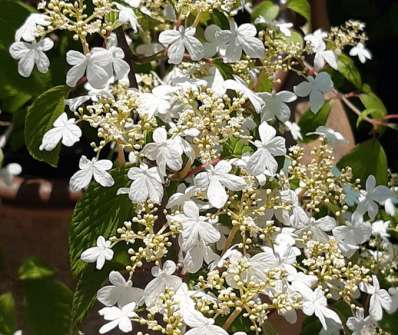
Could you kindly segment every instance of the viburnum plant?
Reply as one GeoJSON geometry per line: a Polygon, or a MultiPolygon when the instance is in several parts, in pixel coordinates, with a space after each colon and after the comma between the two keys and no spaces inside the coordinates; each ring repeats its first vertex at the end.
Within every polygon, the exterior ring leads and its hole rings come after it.
{"type": "MultiPolygon", "coordinates": [[[[347,54],[364,62],[372,58],[365,46],[367,39],[362,22],[350,21],[327,32],[319,30],[304,35],[290,23],[277,20],[279,10],[288,8],[308,18],[306,0],[284,1],[280,6],[268,1],[256,5],[248,1],[226,0],[181,0],[69,1],[49,0],[38,3],[39,13],[31,13],[17,31],[9,52],[18,62],[18,73],[28,78],[35,68],[44,74],[52,66],[47,54],[61,40],[57,38],[59,31],[67,31],[73,38],[66,51],[67,72],[64,85],[52,88],[38,97],[28,112],[27,121],[31,126],[27,147],[36,158],[56,165],[61,145],[72,147],[85,135],[91,140],[92,152],[81,156],[78,171],[69,179],[72,191],[84,191],[83,199],[76,205],[71,232],[71,266],[79,281],[73,299],[71,322],[75,330],[97,298],[104,306],[98,312],[105,319],[100,334],[119,328],[121,332],[135,334],[237,335],[270,333],[272,316],[279,315],[292,325],[304,315],[318,319],[322,334],[375,334],[385,313],[393,313],[398,307],[396,246],[389,242],[389,221],[395,214],[396,190],[387,179],[387,168],[362,180],[357,178],[348,160],[337,168],[332,146],[346,140],[339,132],[324,126],[333,99],[338,99],[376,130],[390,125],[380,113],[381,102],[361,80],[353,61],[347,54]],[[293,71],[301,81],[291,91],[275,89],[281,81],[280,72],[293,71]],[[297,125],[291,112],[292,103],[299,98],[309,101],[309,110],[297,125]],[[353,92],[340,93],[333,80],[338,74],[356,87],[353,92]],[[305,161],[303,143],[315,138],[320,139],[305,161]],[[363,112],[349,99],[360,97],[365,108],[363,112]],[[286,136],[300,142],[287,144],[286,136]]],[[[359,147],[352,157],[358,158],[359,147]]]]}

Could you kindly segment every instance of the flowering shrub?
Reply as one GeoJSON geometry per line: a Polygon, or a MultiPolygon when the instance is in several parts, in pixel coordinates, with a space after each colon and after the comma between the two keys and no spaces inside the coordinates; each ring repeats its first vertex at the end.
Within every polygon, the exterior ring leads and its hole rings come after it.
{"type": "MultiPolygon", "coordinates": [[[[367,40],[362,22],[350,21],[327,32],[319,30],[302,36],[292,24],[276,20],[280,7],[267,0],[256,5],[243,1],[198,1],[94,0],[90,2],[49,0],[39,2],[38,13],[31,13],[17,31],[9,52],[18,63],[18,73],[24,77],[47,72],[52,68],[50,53],[54,47],[65,48],[68,68],[63,85],[50,88],[35,99],[26,116],[26,145],[35,158],[56,166],[62,145],[72,147],[85,135],[91,140],[92,153],[80,156],[79,170],[69,179],[72,191],[86,190],[74,213],[70,237],[71,267],[78,280],[72,303],[71,330],[77,329],[96,298],[104,306],[98,312],[105,319],[100,334],[116,328],[125,333],[142,334],[149,332],[172,335],[228,335],[259,334],[273,328],[271,317],[278,314],[291,324],[298,322],[300,313],[317,320],[321,333],[369,334],[376,332],[385,313],[393,313],[398,305],[396,282],[396,246],[389,242],[389,220],[393,220],[397,195],[394,187],[389,187],[385,155],[377,140],[373,139],[357,147],[337,165],[332,147],[346,140],[340,133],[325,126],[330,110],[330,100],[338,99],[377,131],[391,124],[386,121],[384,105],[362,80],[351,56],[363,63],[372,58],[365,46],[367,40]],[[275,91],[282,71],[295,72],[300,80],[292,91],[275,91]],[[297,124],[291,112],[292,103],[299,98],[309,101],[309,109],[297,124]],[[305,161],[303,144],[315,138],[320,139],[305,161]],[[356,91],[341,93],[335,79],[348,81],[356,91]],[[251,22],[238,23],[237,15],[244,12],[251,15],[251,22]],[[368,159],[377,161],[376,168],[370,171],[362,167],[368,159]],[[360,97],[364,112],[350,101],[360,97]],[[286,143],[285,136],[293,137],[299,144],[286,143]],[[73,38],[63,43],[64,30],[73,38]]],[[[308,3],[304,0],[290,0],[281,5],[308,18],[308,3]]]]}

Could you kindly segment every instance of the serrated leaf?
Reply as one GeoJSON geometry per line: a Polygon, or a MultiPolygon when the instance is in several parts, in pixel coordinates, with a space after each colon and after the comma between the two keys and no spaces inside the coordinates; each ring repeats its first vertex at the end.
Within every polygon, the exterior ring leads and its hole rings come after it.
{"type": "Polygon", "coordinates": [[[54,122],[64,111],[64,101],[69,89],[67,86],[57,86],[48,90],[35,99],[35,100],[28,110],[26,115],[25,124],[25,143],[30,154],[37,160],[46,162],[52,166],[56,167],[58,163],[61,146],[60,144],[50,152],[46,151],[42,151],[39,149],[44,135],[48,130],[52,128],[54,122]]]}
{"type": "Polygon", "coordinates": [[[69,246],[70,260],[72,271],[75,275],[80,274],[87,264],[80,260],[80,256],[83,251],[95,245],[97,238],[101,235],[106,238],[115,234],[117,229],[122,226],[123,222],[131,218],[133,211],[133,207],[129,198],[125,195],[116,196],[117,190],[121,187],[126,187],[129,181],[126,169],[115,169],[111,173],[115,181],[114,186],[107,188],[102,187],[96,183],[91,184],[81,200],[77,204],[73,213],[69,239],[69,246]]]}
{"type": "Polygon", "coordinates": [[[307,142],[316,138],[316,136],[311,135],[306,137],[306,133],[313,132],[320,126],[324,126],[326,124],[331,108],[328,102],[323,105],[320,111],[315,115],[310,109],[306,111],[300,119],[298,123],[301,129],[301,133],[303,134],[303,142],[307,142]]]}
{"type": "Polygon", "coordinates": [[[280,10],[279,6],[270,1],[266,0],[268,1],[263,1],[259,3],[259,4],[255,6],[252,12],[252,16],[253,20],[260,16],[264,18],[268,21],[271,21],[275,19],[278,15],[280,10]]]}
{"type": "Polygon", "coordinates": [[[0,296],[0,334],[5,335],[13,335],[16,329],[16,321],[15,302],[13,297],[11,293],[5,293],[0,296]]]}
{"type": "Polygon", "coordinates": [[[369,175],[374,175],[378,184],[382,184],[386,185],[388,180],[388,175],[387,168],[388,170],[387,158],[383,148],[377,139],[371,139],[357,145],[350,153],[345,156],[338,162],[337,167],[342,168],[348,166],[352,168],[354,178],[360,178],[363,185],[369,175]]]}
{"type": "Polygon", "coordinates": [[[344,77],[346,79],[351,83],[358,89],[360,90],[362,86],[362,82],[361,75],[354,63],[352,59],[348,56],[344,54],[341,54],[338,58],[337,64],[338,66],[338,70],[344,77]]]}
{"type": "Polygon", "coordinates": [[[287,3],[287,7],[302,16],[309,22],[311,21],[311,8],[309,3],[308,0],[289,0],[287,3]]]}
{"type": "Polygon", "coordinates": [[[35,257],[31,257],[24,261],[24,262],[19,269],[18,273],[19,277],[20,280],[35,279],[41,279],[45,278],[52,277],[55,273],[53,269],[49,267],[45,264],[39,259],[35,257]]]}

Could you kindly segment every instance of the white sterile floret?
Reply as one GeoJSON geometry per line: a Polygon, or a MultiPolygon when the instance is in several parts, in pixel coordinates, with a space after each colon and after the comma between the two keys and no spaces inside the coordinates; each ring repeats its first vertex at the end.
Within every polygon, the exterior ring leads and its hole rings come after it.
{"type": "Polygon", "coordinates": [[[305,315],[310,316],[314,314],[320,321],[324,329],[328,329],[326,319],[331,319],[337,323],[341,325],[341,321],[337,313],[327,307],[327,300],[323,292],[320,288],[316,288],[314,291],[304,284],[300,283],[296,283],[293,287],[302,295],[303,299],[303,305],[302,309],[305,315]]]}
{"type": "Polygon", "coordinates": [[[166,166],[170,168],[171,170],[176,171],[180,170],[182,167],[182,155],[183,151],[178,142],[173,139],[167,139],[167,132],[165,128],[156,128],[153,134],[153,143],[149,143],[143,148],[142,153],[144,156],[151,160],[156,161],[161,176],[166,176],[166,166]]]}
{"type": "Polygon", "coordinates": [[[388,221],[378,220],[372,223],[372,234],[373,236],[377,236],[385,240],[387,240],[390,235],[388,232],[389,224],[391,223],[388,221]]]}
{"type": "Polygon", "coordinates": [[[135,317],[138,315],[135,313],[136,303],[133,302],[127,305],[126,305],[121,308],[115,307],[105,307],[100,310],[99,314],[104,317],[105,321],[110,321],[104,325],[100,328],[99,333],[102,334],[106,333],[117,327],[123,332],[127,333],[131,332],[133,328],[132,326],[132,322],[131,318],[135,317]]]}
{"type": "Polygon", "coordinates": [[[39,148],[41,150],[52,151],[58,144],[61,141],[63,145],[69,147],[73,146],[77,142],[78,142],[82,134],[81,128],[75,124],[75,118],[68,119],[67,114],[63,113],[54,121],[53,125],[54,127],[46,132],[43,137],[42,142],[39,148]]]}
{"type": "Polygon", "coordinates": [[[215,33],[216,39],[219,40],[225,49],[223,52],[223,60],[227,63],[231,63],[239,61],[242,55],[243,50],[247,56],[251,58],[263,58],[265,52],[265,48],[262,41],[256,37],[257,33],[256,27],[252,24],[248,23],[243,24],[238,27],[236,23],[232,18],[229,20],[230,30],[223,30],[215,33]]]}
{"type": "Polygon", "coordinates": [[[254,108],[257,113],[260,113],[264,106],[264,102],[262,98],[255,92],[248,88],[246,84],[241,78],[236,75],[233,75],[234,79],[229,79],[224,82],[224,88],[227,89],[233,90],[240,93],[246,98],[250,101],[254,108]]]}
{"type": "Polygon", "coordinates": [[[174,64],[180,64],[183,60],[185,49],[187,50],[192,60],[197,61],[203,58],[204,52],[204,48],[201,42],[194,36],[196,32],[196,28],[192,27],[185,28],[181,26],[177,29],[162,31],[159,36],[159,42],[168,48],[168,53],[169,63],[174,64]]]}
{"type": "Polygon", "coordinates": [[[246,187],[246,183],[243,177],[238,176],[228,173],[231,171],[232,167],[231,163],[227,161],[221,161],[214,167],[211,165],[207,167],[205,172],[202,172],[195,176],[195,185],[196,185],[206,191],[208,199],[211,205],[217,208],[222,208],[228,200],[228,195],[225,188],[232,191],[239,191],[246,187]]]}
{"type": "Polygon", "coordinates": [[[288,121],[290,117],[291,112],[289,106],[286,104],[296,100],[297,98],[295,94],[291,92],[287,91],[282,91],[278,92],[271,92],[273,93],[264,92],[257,94],[265,101],[265,105],[261,113],[261,121],[268,121],[272,120],[276,117],[279,121],[284,122],[288,121]]]}
{"type": "Polygon", "coordinates": [[[318,113],[324,103],[324,94],[331,90],[333,87],[333,82],[329,74],[325,72],[320,72],[322,73],[317,74],[315,78],[310,76],[307,77],[307,81],[305,81],[294,87],[294,91],[296,95],[300,97],[304,97],[309,96],[310,100],[311,111],[316,114],[318,113]]]}
{"type": "Polygon", "coordinates": [[[132,302],[139,304],[139,302],[143,296],[144,290],[140,288],[133,287],[131,280],[126,281],[124,277],[120,273],[116,271],[111,271],[109,275],[109,282],[113,285],[105,286],[98,290],[97,295],[97,300],[101,302],[104,306],[112,306],[117,304],[120,308],[132,302]]]}
{"type": "Polygon", "coordinates": [[[183,318],[186,325],[188,325],[191,329],[186,332],[185,335],[228,335],[228,333],[222,328],[214,324],[214,319],[207,318],[203,316],[204,315],[195,309],[191,309],[184,312],[183,318]]]}
{"type": "Polygon", "coordinates": [[[145,303],[147,307],[154,307],[161,302],[160,295],[164,293],[167,288],[177,291],[182,283],[182,279],[174,274],[177,268],[175,263],[170,260],[166,260],[162,268],[158,266],[153,267],[151,271],[152,274],[155,278],[147,284],[144,291],[144,295],[145,303]]]}
{"type": "Polygon", "coordinates": [[[315,70],[319,71],[321,69],[325,66],[326,63],[330,65],[333,69],[337,70],[338,66],[337,63],[337,59],[335,53],[331,50],[327,50],[326,48],[326,44],[324,43],[320,45],[313,51],[315,52],[314,63],[315,70]]]}
{"type": "Polygon", "coordinates": [[[204,53],[205,57],[213,57],[216,53],[220,51],[221,45],[220,46],[220,41],[217,39],[216,34],[221,31],[221,28],[214,24],[210,24],[212,25],[207,26],[205,30],[204,35],[206,39],[207,41],[209,41],[204,43],[204,53]]]}
{"type": "Polygon", "coordinates": [[[183,262],[184,266],[184,270],[190,273],[195,273],[199,271],[202,267],[203,263],[210,264],[219,260],[220,256],[213,251],[212,247],[205,242],[200,238],[186,253],[183,262]]]}
{"type": "Polygon", "coordinates": [[[10,54],[14,59],[18,60],[18,72],[21,76],[25,77],[29,77],[31,74],[35,65],[40,73],[47,73],[50,65],[50,62],[47,56],[44,52],[49,50],[53,48],[54,42],[49,38],[45,38],[38,42],[32,41],[31,43],[19,41],[12,44],[9,49],[10,54]]]}
{"type": "Polygon", "coordinates": [[[363,43],[359,43],[351,49],[349,53],[350,56],[357,56],[359,59],[361,63],[365,63],[367,60],[371,60],[372,59],[372,55],[369,50],[365,47],[363,43]]]}
{"type": "Polygon", "coordinates": [[[43,27],[47,26],[51,24],[51,20],[49,16],[39,13],[31,13],[25,21],[23,25],[16,31],[15,36],[15,41],[19,41],[22,39],[27,42],[31,42],[35,41],[36,37],[37,31],[38,26],[43,26],[43,27]]]}
{"type": "Polygon", "coordinates": [[[112,161],[108,160],[97,160],[96,158],[92,158],[90,161],[87,157],[83,155],[80,159],[79,164],[79,170],[71,177],[70,182],[70,187],[72,191],[78,191],[87,187],[91,181],[94,176],[94,180],[104,187],[109,187],[113,185],[114,181],[111,175],[107,171],[111,169],[113,165],[112,161]]]}
{"type": "Polygon", "coordinates": [[[385,289],[381,289],[378,279],[375,275],[372,275],[372,285],[367,283],[361,283],[359,287],[364,292],[370,295],[369,308],[369,313],[374,320],[378,321],[382,320],[383,314],[383,309],[389,313],[392,313],[394,305],[391,297],[385,289]]]}
{"type": "Polygon", "coordinates": [[[310,34],[307,34],[304,38],[304,40],[308,43],[315,49],[325,43],[324,40],[327,36],[328,36],[326,32],[322,31],[321,29],[317,29],[317,30],[310,34]]]}
{"type": "Polygon", "coordinates": [[[301,140],[303,139],[303,135],[302,135],[300,126],[295,122],[286,121],[284,124],[288,129],[292,136],[294,140],[301,140]]]}
{"type": "Polygon", "coordinates": [[[139,97],[139,102],[138,111],[140,115],[144,115],[148,118],[152,118],[154,116],[166,116],[170,111],[174,102],[175,94],[177,90],[176,88],[169,85],[160,85],[152,89],[152,93],[141,93],[139,97]]]}
{"type": "Polygon", "coordinates": [[[152,202],[160,204],[163,196],[163,181],[160,175],[157,167],[153,167],[149,168],[146,164],[141,164],[139,168],[135,167],[131,168],[128,172],[128,178],[134,181],[129,188],[122,188],[118,190],[118,194],[128,194],[130,199],[134,202],[142,203],[149,199],[152,202]]]}
{"type": "Polygon", "coordinates": [[[339,132],[327,127],[323,126],[318,126],[314,132],[310,132],[305,135],[317,135],[325,137],[325,138],[329,144],[333,145],[341,143],[348,143],[348,139],[347,141],[344,136],[339,132]]]}
{"type": "MultiPolygon", "coordinates": [[[[131,28],[132,28],[134,32],[137,32],[140,27],[137,17],[133,9],[129,7],[121,5],[122,4],[116,3],[115,4],[119,11],[118,19],[118,23],[119,22],[123,24],[129,24],[131,28]]],[[[133,6],[131,7],[135,7],[137,6],[133,6]]]]}
{"type": "Polygon", "coordinates": [[[361,307],[361,309],[357,309],[355,313],[355,316],[349,317],[346,324],[348,328],[352,331],[352,335],[354,335],[373,334],[376,329],[377,324],[375,320],[369,315],[366,317],[364,315],[364,311],[361,307]]]}
{"type": "Polygon", "coordinates": [[[252,154],[249,161],[247,165],[248,170],[254,177],[263,173],[270,175],[274,175],[277,172],[278,164],[274,157],[275,156],[282,156],[286,154],[285,139],[279,136],[275,136],[277,131],[265,121],[261,123],[258,129],[261,141],[257,140],[254,143],[257,148],[256,152],[252,154]]]}
{"type": "Polygon", "coordinates": [[[84,251],[81,255],[81,260],[88,263],[96,263],[96,269],[101,270],[105,263],[105,260],[111,261],[114,253],[111,247],[111,242],[105,240],[104,236],[99,236],[97,240],[97,246],[88,249],[84,251]]]}
{"type": "Polygon", "coordinates": [[[184,213],[168,216],[168,220],[176,221],[182,225],[182,249],[186,251],[192,248],[200,241],[207,243],[213,243],[217,242],[220,238],[220,233],[215,226],[211,224],[206,216],[200,216],[199,207],[192,201],[188,201],[184,203],[183,209],[184,213]]]}
{"type": "Polygon", "coordinates": [[[171,195],[166,206],[166,208],[170,208],[181,207],[186,203],[184,202],[191,200],[191,199],[195,194],[197,190],[196,186],[192,186],[186,187],[184,183],[180,184],[179,184],[177,188],[177,192],[171,195]]]}

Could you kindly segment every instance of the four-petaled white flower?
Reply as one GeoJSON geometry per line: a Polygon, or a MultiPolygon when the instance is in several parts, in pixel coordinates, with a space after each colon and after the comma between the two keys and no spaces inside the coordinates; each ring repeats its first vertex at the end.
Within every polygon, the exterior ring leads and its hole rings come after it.
{"type": "Polygon", "coordinates": [[[15,36],[15,41],[19,41],[22,39],[27,42],[31,42],[35,41],[36,37],[37,30],[37,26],[42,26],[44,27],[50,25],[51,21],[50,17],[44,14],[38,13],[31,13],[25,21],[23,25],[16,31],[15,36]]]}
{"type": "Polygon", "coordinates": [[[203,316],[203,314],[198,311],[194,309],[190,309],[183,313],[183,317],[185,324],[192,328],[186,332],[185,335],[228,335],[228,333],[222,328],[214,324],[214,319],[207,318],[203,316]]]}
{"type": "Polygon", "coordinates": [[[197,190],[198,189],[194,186],[186,187],[185,184],[179,184],[177,188],[177,192],[170,196],[170,197],[166,206],[166,208],[182,207],[186,201],[189,201],[195,194],[197,190]]]}
{"type": "Polygon", "coordinates": [[[114,253],[111,247],[111,242],[106,240],[102,235],[97,238],[97,246],[88,249],[84,251],[81,255],[81,260],[88,263],[96,263],[96,269],[101,270],[105,263],[105,260],[111,261],[114,253]]]}
{"type": "Polygon", "coordinates": [[[162,116],[167,115],[170,111],[172,107],[174,96],[176,92],[176,88],[169,85],[159,85],[152,90],[152,93],[144,93],[140,94],[139,99],[138,112],[142,115],[146,115],[148,119],[154,116],[162,116]]]}
{"type": "Polygon", "coordinates": [[[118,190],[118,194],[128,194],[130,199],[134,202],[141,203],[145,202],[148,198],[152,202],[160,204],[163,196],[163,182],[162,178],[159,173],[157,167],[148,168],[147,164],[141,164],[139,168],[135,167],[131,168],[128,172],[128,178],[134,181],[129,188],[122,188],[118,190]]]}
{"type": "Polygon", "coordinates": [[[315,51],[314,64],[315,69],[318,71],[324,67],[326,63],[330,65],[333,69],[337,70],[338,65],[337,64],[337,59],[335,54],[332,50],[328,50],[326,49],[326,45],[327,44],[323,43],[317,47],[313,50],[315,51]]]}
{"type": "Polygon", "coordinates": [[[379,210],[378,204],[383,204],[385,200],[389,198],[393,195],[391,190],[387,187],[382,185],[376,186],[376,180],[374,176],[370,174],[366,181],[366,190],[365,194],[360,194],[359,198],[359,202],[358,206],[356,210],[361,216],[367,213],[371,219],[375,218],[379,210]]]}
{"type": "Polygon", "coordinates": [[[304,97],[309,96],[310,100],[311,111],[317,114],[324,103],[324,94],[329,91],[333,88],[333,82],[329,74],[325,72],[320,73],[314,78],[308,75],[307,80],[294,87],[294,91],[296,95],[300,97],[304,97]]]}
{"type": "Polygon", "coordinates": [[[103,305],[108,306],[112,306],[117,304],[120,308],[132,302],[139,304],[139,302],[143,296],[144,290],[140,288],[132,287],[132,281],[130,280],[126,281],[124,277],[120,273],[116,271],[111,271],[109,275],[109,282],[113,285],[105,286],[98,290],[97,294],[97,298],[103,305]]]}
{"type": "Polygon", "coordinates": [[[388,232],[389,224],[391,223],[388,221],[378,220],[372,223],[372,235],[381,237],[382,239],[387,240],[390,235],[388,232]]]}
{"type": "Polygon", "coordinates": [[[79,164],[79,170],[71,177],[70,182],[70,187],[72,191],[78,191],[87,187],[91,181],[93,177],[101,186],[105,187],[109,187],[113,185],[114,181],[111,175],[107,171],[112,168],[112,161],[108,160],[97,160],[96,158],[92,158],[90,161],[87,157],[83,155],[80,159],[79,164]]]}
{"type": "Polygon", "coordinates": [[[54,128],[51,129],[46,132],[43,137],[42,142],[39,148],[41,150],[52,151],[58,144],[61,141],[63,145],[69,147],[73,146],[77,142],[78,142],[82,134],[81,130],[75,123],[75,118],[68,119],[67,114],[63,112],[53,123],[54,128]]]}
{"type": "Polygon", "coordinates": [[[352,335],[356,335],[373,334],[373,333],[376,329],[377,324],[375,320],[369,315],[365,318],[364,315],[364,310],[362,309],[357,309],[354,317],[349,317],[346,324],[348,328],[352,331],[352,335]]]}
{"type": "Polygon", "coordinates": [[[38,42],[32,41],[31,43],[19,41],[15,42],[11,45],[9,50],[10,54],[14,59],[18,60],[18,71],[21,76],[25,77],[29,77],[31,74],[35,65],[40,73],[44,73],[48,72],[50,62],[47,56],[44,52],[50,50],[54,46],[54,42],[49,38],[45,38],[38,42]]]}
{"type": "Polygon", "coordinates": [[[305,41],[310,44],[312,48],[316,49],[317,48],[321,45],[325,43],[324,40],[327,36],[327,33],[321,30],[322,29],[317,29],[317,30],[310,34],[307,34],[304,38],[305,41]]]}
{"type": "Polygon", "coordinates": [[[292,287],[302,295],[303,299],[303,310],[304,314],[310,316],[314,314],[320,321],[324,329],[328,329],[326,319],[330,319],[334,321],[339,324],[341,324],[341,321],[337,313],[327,307],[327,300],[323,292],[320,288],[316,288],[314,291],[304,284],[298,282],[292,287]]]}
{"type": "Polygon", "coordinates": [[[165,128],[156,128],[153,134],[153,143],[148,143],[141,152],[146,157],[151,160],[156,161],[158,166],[159,172],[162,176],[166,176],[166,166],[170,168],[171,170],[176,171],[181,170],[183,162],[181,156],[183,151],[176,141],[172,139],[167,139],[167,132],[165,128]]]}
{"type": "MultiPolygon", "coordinates": [[[[132,31],[137,32],[140,25],[139,25],[137,17],[133,9],[129,7],[122,5],[118,3],[115,3],[119,11],[118,19],[118,23],[119,22],[123,24],[130,24],[130,27],[134,30],[132,31]]],[[[139,4],[139,2],[136,4],[131,5],[132,7],[137,8],[139,4]]]]}
{"type": "Polygon", "coordinates": [[[178,29],[162,31],[159,36],[159,42],[168,48],[168,62],[172,64],[180,64],[183,60],[185,49],[187,50],[190,55],[192,60],[197,61],[203,58],[204,52],[204,48],[201,42],[194,36],[196,32],[196,28],[192,27],[185,28],[181,25],[178,29]]]}
{"type": "Polygon", "coordinates": [[[144,293],[145,302],[146,306],[151,307],[156,306],[160,301],[160,295],[164,293],[165,289],[168,288],[177,291],[182,283],[182,279],[175,275],[173,275],[176,270],[176,265],[172,260],[168,260],[163,264],[163,269],[158,266],[153,267],[151,271],[152,274],[155,278],[147,284],[145,288],[144,293]]]}
{"type": "Polygon", "coordinates": [[[183,208],[184,214],[179,214],[173,215],[168,217],[168,219],[178,222],[182,225],[182,249],[186,251],[192,248],[200,241],[207,243],[213,243],[217,242],[220,238],[220,233],[212,224],[208,222],[208,217],[200,216],[199,207],[192,201],[188,201],[184,204],[183,208]]]}
{"type": "Polygon", "coordinates": [[[284,124],[287,127],[291,134],[294,140],[301,140],[303,139],[303,135],[302,135],[300,126],[295,122],[286,121],[284,124]]]}
{"type": "Polygon", "coordinates": [[[111,321],[101,327],[99,331],[100,335],[110,331],[115,328],[118,327],[122,332],[127,333],[131,332],[133,328],[132,325],[132,318],[138,316],[135,312],[136,305],[135,301],[120,308],[114,306],[112,307],[106,307],[102,308],[99,312],[100,315],[103,316],[106,321],[111,321]]]}
{"type": "Polygon", "coordinates": [[[275,136],[277,131],[265,121],[261,123],[258,129],[261,141],[256,140],[254,143],[257,148],[256,152],[252,154],[249,161],[247,165],[249,171],[254,177],[263,173],[270,175],[275,175],[278,167],[278,164],[274,157],[275,156],[282,156],[286,154],[285,139],[279,136],[275,136]]]}
{"type": "Polygon", "coordinates": [[[236,23],[232,18],[229,20],[230,30],[217,31],[215,35],[225,49],[223,52],[223,58],[224,62],[231,63],[239,61],[242,55],[243,50],[249,58],[263,58],[265,52],[265,48],[262,41],[259,38],[255,37],[257,33],[256,27],[252,24],[248,23],[243,24],[238,27],[236,23]]]}
{"type": "Polygon", "coordinates": [[[363,43],[359,43],[351,49],[349,53],[351,57],[352,56],[357,56],[359,59],[361,63],[365,63],[367,60],[371,60],[372,58],[372,56],[369,50],[365,47],[363,43]]]}
{"type": "Polygon", "coordinates": [[[195,273],[199,271],[202,267],[203,263],[210,264],[219,260],[219,255],[215,253],[211,247],[201,239],[191,248],[187,251],[183,261],[184,267],[185,270],[190,273],[195,273]]]}
{"type": "Polygon", "coordinates": [[[314,132],[310,132],[305,135],[317,135],[325,137],[325,138],[329,144],[334,145],[338,143],[346,143],[348,142],[343,135],[339,132],[327,127],[323,126],[318,126],[314,132]]]}
{"type": "Polygon", "coordinates": [[[220,49],[221,48],[220,41],[217,39],[216,34],[221,31],[221,28],[214,24],[210,24],[212,25],[207,26],[205,30],[204,35],[206,39],[207,41],[209,41],[204,43],[204,56],[207,57],[213,57],[220,49]]]}
{"type": "Polygon", "coordinates": [[[231,171],[232,167],[231,163],[227,161],[220,161],[214,168],[211,164],[205,171],[198,174],[195,178],[195,184],[200,188],[207,190],[207,196],[209,201],[211,205],[217,208],[222,208],[228,200],[228,195],[225,189],[226,188],[232,191],[239,191],[246,187],[245,181],[243,178],[229,173],[231,171]]]}
{"type": "Polygon", "coordinates": [[[275,117],[282,122],[288,121],[290,117],[290,109],[287,104],[296,100],[297,98],[295,94],[291,92],[287,91],[282,91],[278,92],[271,92],[273,93],[264,92],[257,94],[265,101],[265,105],[261,113],[261,121],[269,121],[275,118],[275,117]]]}
{"type": "Polygon", "coordinates": [[[378,279],[375,275],[372,275],[372,285],[365,283],[361,283],[359,287],[364,292],[371,295],[369,303],[369,313],[375,321],[380,321],[383,316],[383,309],[390,313],[393,311],[393,302],[391,297],[385,289],[381,289],[378,279]]]}

